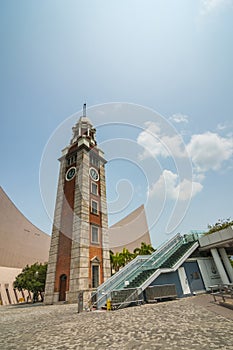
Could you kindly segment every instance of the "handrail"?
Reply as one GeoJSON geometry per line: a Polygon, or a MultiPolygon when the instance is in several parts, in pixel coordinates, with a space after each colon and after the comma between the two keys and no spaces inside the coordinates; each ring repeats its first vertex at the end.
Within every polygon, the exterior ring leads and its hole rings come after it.
{"type": "Polygon", "coordinates": [[[152,263],[155,264],[158,260],[162,258],[167,251],[169,249],[176,246],[177,243],[184,239],[179,233],[159,247],[154,253],[149,256],[138,256],[129,263],[122,269],[120,270],[111,277],[97,288],[97,291],[93,294],[91,299],[88,303],[92,300],[93,296],[103,294],[98,298],[94,304],[98,304],[106,298],[110,291],[111,291],[122,283],[124,278],[128,276],[132,271],[134,277],[138,270],[142,270],[145,265],[150,263],[153,268],[152,263]],[[141,259],[146,261],[141,265],[137,266],[141,259]],[[110,289],[111,290],[107,290],[109,285],[110,289]]]}
{"type": "Polygon", "coordinates": [[[161,271],[167,270],[174,271],[175,271],[181,263],[182,265],[182,261],[186,260],[188,253],[189,255],[191,251],[192,253],[198,246],[199,245],[198,242],[195,242],[182,256],[174,265],[173,267],[169,268],[162,268],[158,267],[152,275],[144,282],[143,283],[140,287],[143,290],[156,278],[160,275],[161,271]]]}
{"type": "Polygon", "coordinates": [[[170,247],[170,249],[163,254],[165,255],[163,255],[158,259],[154,262],[153,261],[153,266],[154,264],[156,268],[156,264],[161,264],[176,251],[178,247],[182,246],[183,242],[181,239],[180,241],[176,242],[178,243],[170,247]]]}
{"type": "MultiPolygon", "coordinates": [[[[167,252],[168,246],[170,247],[168,248],[175,247],[176,247],[177,242],[179,242],[183,241],[183,237],[178,233],[157,250],[152,254],[148,256],[145,256],[145,262],[141,265],[134,271],[134,277],[136,272],[136,275],[138,270],[143,270],[143,267],[147,265],[147,264],[150,265],[156,257],[158,254],[158,256],[154,263],[158,261],[158,260],[162,258],[163,254],[167,252]],[[161,255],[162,252],[162,257],[161,255]]],[[[123,280],[118,281],[117,285],[119,285],[123,282],[122,281],[123,280]]],[[[127,273],[126,273],[122,276],[126,277],[127,275],[127,273]]],[[[124,269],[123,267],[122,271],[125,270],[125,272],[129,272],[124,269]]],[[[138,256],[141,258],[144,256],[138,256]]],[[[113,286],[116,287],[116,285],[113,286]]],[[[111,285],[112,287],[112,282],[111,285]]]]}
{"type": "Polygon", "coordinates": [[[175,241],[177,241],[178,238],[178,242],[181,238],[183,238],[180,233],[178,233],[170,239],[161,244],[152,255],[157,254],[166,249],[167,249],[167,246],[173,245],[175,241]]]}
{"type": "MultiPolygon", "coordinates": [[[[148,279],[139,286],[140,287],[128,288],[128,290],[132,289],[136,291],[134,292],[127,297],[124,301],[123,303],[122,301],[118,307],[119,308],[123,307],[121,306],[123,305],[127,305],[133,301],[131,299],[133,294],[139,296],[148,285],[156,278],[161,274],[161,272],[166,270],[167,272],[171,271],[175,271],[178,267],[177,263],[171,268],[162,269],[158,266],[148,279]]],[[[195,250],[198,245],[198,242],[194,242],[193,244],[185,253],[179,260],[179,265],[184,258],[187,254],[189,252],[195,250]]],[[[169,254],[165,254],[166,257],[171,254],[178,248],[176,243],[176,245],[174,245],[174,244],[170,246],[169,254]]],[[[183,242],[184,243],[183,239],[179,239],[179,246],[181,246],[183,242]]],[[[112,291],[107,292],[108,296],[109,297],[110,297],[112,291]]],[[[139,271],[137,269],[135,272],[139,271]]],[[[134,300],[134,302],[136,301],[138,300],[134,300]]],[[[163,254],[162,257],[164,257],[163,254]]],[[[142,266],[138,267],[141,268],[141,267],[142,266]]],[[[116,290],[119,291],[119,290],[120,289],[116,290]]],[[[101,297],[100,300],[102,299],[101,297]]]]}
{"type": "Polygon", "coordinates": [[[170,256],[171,250],[172,247],[173,249],[172,253],[174,250],[174,248],[177,248],[177,242],[180,243],[178,242],[182,243],[183,241],[183,237],[178,233],[162,247],[151,255],[149,257],[145,262],[144,264],[140,265],[138,269],[134,271],[133,277],[132,275],[131,277],[131,281],[137,274],[138,270],[142,270],[147,266],[152,268],[156,268],[158,266],[154,265],[159,261],[164,258],[164,253],[165,255],[165,260],[169,254],[170,256]],[[166,250],[169,248],[169,251],[166,250]],[[161,254],[162,252],[162,256],[161,254]],[[157,256],[158,254],[158,258],[157,256]],[[154,260],[155,258],[155,262],[154,260]]]}
{"type": "Polygon", "coordinates": [[[138,261],[141,257],[142,256],[138,256],[135,258],[126,265],[125,265],[123,269],[121,269],[118,271],[112,276],[98,287],[98,290],[99,292],[106,287],[106,285],[110,284],[111,285],[113,281],[130,268],[137,263],[138,263],[138,261]],[[111,282],[110,280],[111,278],[111,282]]]}
{"type": "Polygon", "coordinates": [[[88,304],[92,303],[92,299],[95,295],[103,294],[93,303],[97,304],[101,302],[101,300],[106,299],[106,295],[120,284],[125,277],[127,276],[128,272],[130,272],[135,268],[137,268],[137,265],[140,264],[140,260],[146,260],[148,256],[137,256],[137,257],[127,264],[124,268],[120,270],[112,276],[106,281],[98,287],[96,292],[92,294],[92,295],[91,299],[88,300],[88,304]],[[108,283],[111,286],[110,290],[107,290],[108,283]],[[120,277],[120,279],[117,278],[120,277]],[[104,292],[107,291],[107,293],[104,292]]]}
{"type": "Polygon", "coordinates": [[[163,252],[163,251],[167,252],[167,249],[174,246],[174,245],[182,240],[183,240],[183,238],[180,233],[179,233],[175,235],[171,240],[167,241],[165,245],[160,248],[159,253],[163,252]]]}

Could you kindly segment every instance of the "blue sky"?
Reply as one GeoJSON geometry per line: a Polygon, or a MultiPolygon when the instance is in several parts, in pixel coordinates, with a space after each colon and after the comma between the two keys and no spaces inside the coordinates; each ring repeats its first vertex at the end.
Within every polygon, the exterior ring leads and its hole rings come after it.
{"type": "Polygon", "coordinates": [[[208,223],[214,223],[220,218],[232,217],[232,189],[233,67],[233,0],[207,0],[103,1],[10,1],[0,2],[0,25],[1,47],[0,65],[1,113],[1,163],[0,184],[16,205],[29,220],[47,233],[51,232],[51,221],[47,216],[41,196],[39,180],[43,163],[42,153],[52,151],[51,168],[42,171],[42,184],[47,177],[52,185],[49,210],[54,206],[58,167],[57,158],[62,147],[70,142],[72,128],[85,101],[89,107],[88,115],[97,127],[97,138],[109,161],[106,168],[108,197],[110,212],[109,219],[110,225],[144,202],[151,231],[152,242],[155,246],[167,238],[167,224],[176,204],[181,222],[172,232],[186,232],[192,229],[205,230],[208,223]],[[190,180],[193,184],[193,192],[190,193],[190,180]],[[193,171],[190,178],[190,163],[193,171]],[[125,155],[127,149],[132,150],[125,155]]]}

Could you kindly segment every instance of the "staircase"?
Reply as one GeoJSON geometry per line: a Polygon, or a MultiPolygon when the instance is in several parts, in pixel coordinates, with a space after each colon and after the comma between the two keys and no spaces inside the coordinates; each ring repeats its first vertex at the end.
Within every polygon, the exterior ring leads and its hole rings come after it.
{"type": "Polygon", "coordinates": [[[132,295],[137,301],[144,290],[162,273],[175,271],[183,262],[199,245],[196,240],[191,241],[189,236],[188,243],[184,237],[178,234],[165,243],[151,255],[147,256],[138,256],[104,283],[98,287],[95,297],[96,300],[94,304],[98,309],[102,307],[106,304],[107,299],[114,299],[114,295],[118,295],[119,303],[119,307],[128,306],[133,300],[132,295]],[[122,290],[126,291],[121,293],[122,290]]]}
{"type": "Polygon", "coordinates": [[[172,254],[167,256],[166,260],[160,264],[158,261],[155,268],[152,268],[141,271],[127,286],[126,288],[136,288],[142,286],[144,282],[148,280],[150,276],[151,276],[159,269],[163,269],[167,268],[171,269],[183,256],[193,245],[196,242],[191,242],[187,243],[184,243],[175,250],[172,254]]]}
{"type": "Polygon", "coordinates": [[[135,288],[141,286],[154,272],[158,269],[149,269],[147,270],[141,271],[138,276],[133,279],[125,288],[135,288]]]}
{"type": "Polygon", "coordinates": [[[175,264],[178,260],[179,261],[182,256],[192,247],[195,242],[187,242],[189,243],[185,243],[178,248],[177,251],[174,252],[160,267],[161,268],[172,268],[175,264]]]}

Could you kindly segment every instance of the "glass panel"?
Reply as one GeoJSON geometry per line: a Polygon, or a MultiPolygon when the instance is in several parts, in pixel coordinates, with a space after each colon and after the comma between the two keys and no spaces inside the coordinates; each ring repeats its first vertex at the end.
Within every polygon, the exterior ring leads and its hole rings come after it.
{"type": "Polygon", "coordinates": [[[97,195],[98,193],[98,188],[97,184],[92,182],[91,186],[91,190],[92,194],[97,195]]]}
{"type": "Polygon", "coordinates": [[[92,200],[92,206],[91,210],[93,214],[98,214],[98,203],[97,202],[92,200]]]}
{"type": "Polygon", "coordinates": [[[94,243],[98,243],[99,242],[98,235],[98,227],[94,226],[92,226],[92,242],[94,243]]]}
{"type": "Polygon", "coordinates": [[[99,165],[99,161],[98,158],[92,155],[90,157],[90,161],[92,165],[96,166],[98,169],[99,165]]]}

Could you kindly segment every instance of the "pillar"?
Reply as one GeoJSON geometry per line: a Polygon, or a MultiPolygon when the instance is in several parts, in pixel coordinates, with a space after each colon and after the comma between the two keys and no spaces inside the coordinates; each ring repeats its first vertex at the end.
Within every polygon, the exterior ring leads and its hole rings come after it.
{"type": "Polygon", "coordinates": [[[223,284],[229,284],[229,280],[223,265],[220,257],[216,248],[212,248],[211,251],[211,253],[213,257],[215,263],[220,276],[222,280],[223,284]]]}
{"type": "Polygon", "coordinates": [[[219,251],[220,254],[226,270],[228,274],[229,280],[230,278],[231,283],[233,283],[233,269],[230,262],[226,252],[225,249],[226,248],[220,248],[219,251]]]}

